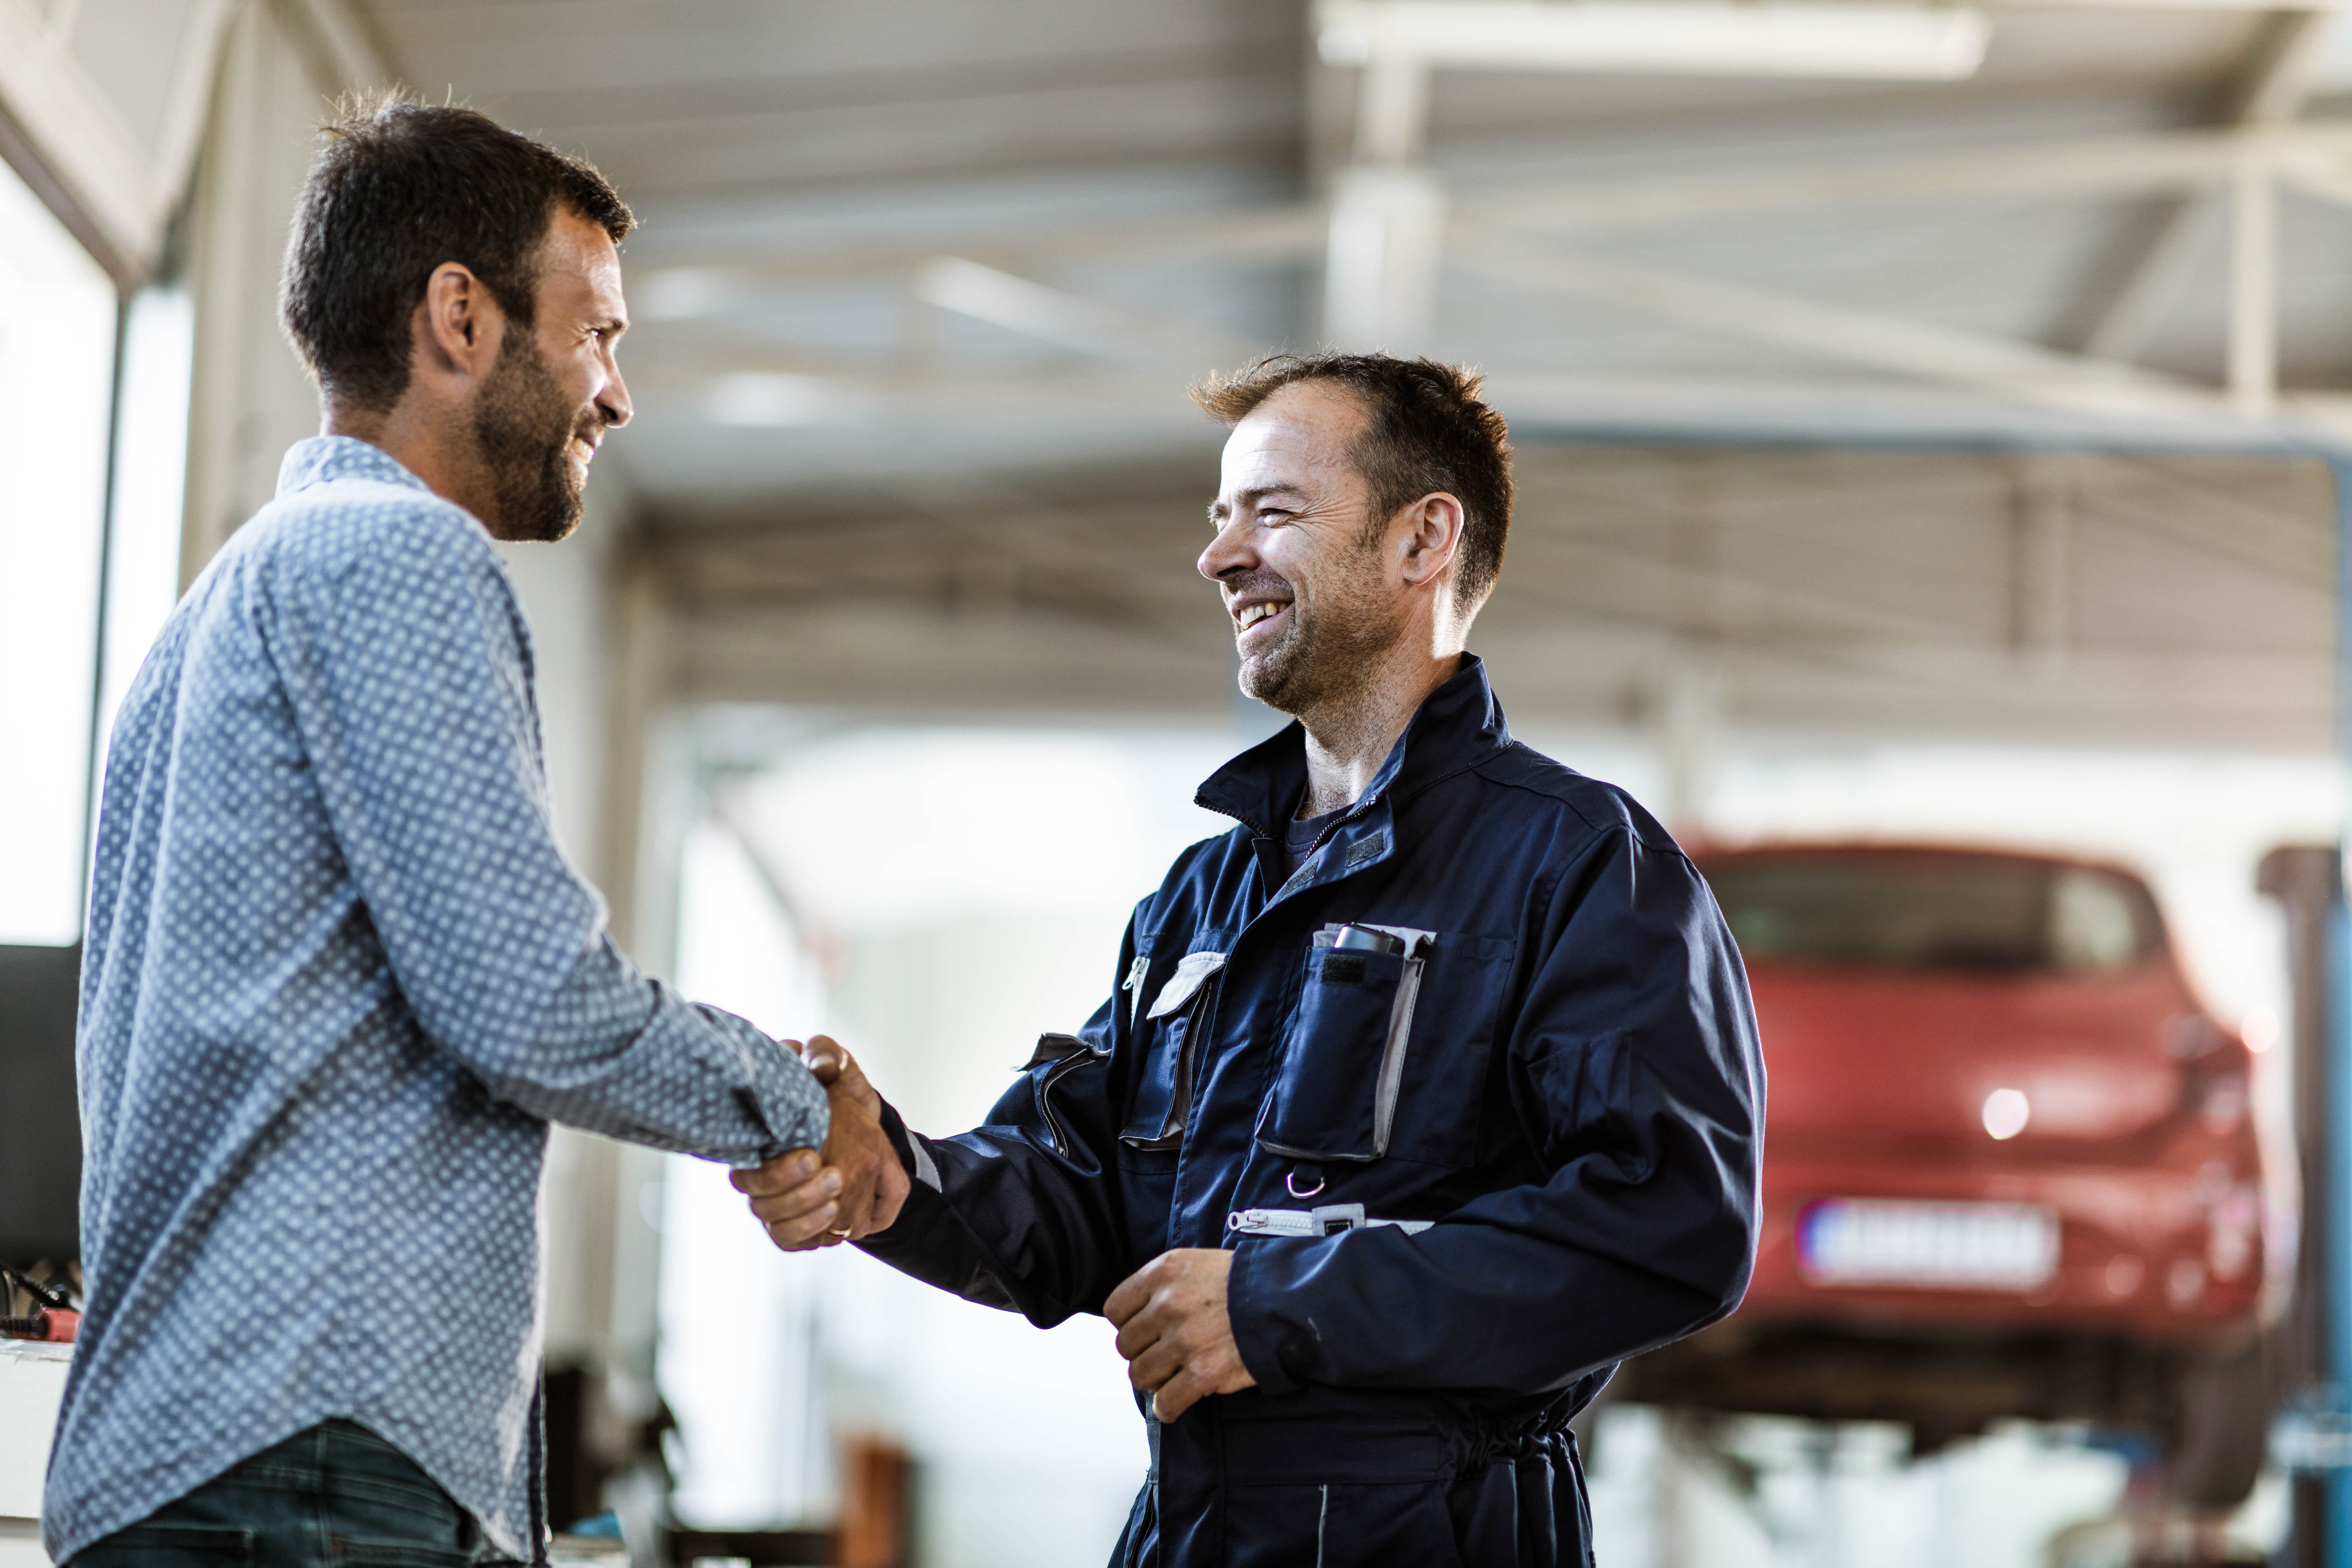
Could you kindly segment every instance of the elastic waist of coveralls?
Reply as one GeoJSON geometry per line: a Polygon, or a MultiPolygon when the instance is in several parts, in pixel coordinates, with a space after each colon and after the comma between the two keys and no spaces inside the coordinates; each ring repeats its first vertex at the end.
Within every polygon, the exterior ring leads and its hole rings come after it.
{"type": "MultiPolygon", "coordinates": [[[[1275,1401],[1248,1393],[1207,1403],[1216,1413],[1213,1436],[1188,1419],[1178,1447],[1199,1459],[1207,1448],[1222,1450],[1225,1485],[1322,1484],[1327,1482],[1447,1479],[1494,1465],[1543,1458],[1581,1463],[1570,1421],[1584,1404],[1566,1390],[1528,1408],[1529,1402],[1513,1400],[1513,1409],[1482,1409],[1460,1394],[1443,1392],[1354,1391],[1313,1384],[1275,1401]]],[[[1152,1481],[1160,1479],[1163,1428],[1150,1415],[1148,1397],[1139,1401],[1147,1421],[1152,1481]]]]}
{"type": "MultiPolygon", "coordinates": [[[[1297,1418],[1235,1417],[1223,1411],[1212,1445],[1221,1457],[1223,1484],[1230,1487],[1448,1480],[1454,1473],[1464,1447],[1461,1438],[1425,1420],[1327,1415],[1297,1418]]],[[[1150,1481],[1160,1480],[1164,1430],[1146,1411],[1150,1440],[1150,1481]]]]}

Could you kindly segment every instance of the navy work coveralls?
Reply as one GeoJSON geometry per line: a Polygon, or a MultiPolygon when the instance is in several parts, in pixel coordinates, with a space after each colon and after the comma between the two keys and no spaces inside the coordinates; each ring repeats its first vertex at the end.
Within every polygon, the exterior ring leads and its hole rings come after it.
{"type": "Polygon", "coordinates": [[[1589,1509],[1569,1422],[1624,1358],[1720,1318],[1740,1300],[1753,1258],[1764,1079],[1742,963],[1706,883],[1664,830],[1626,796],[1512,742],[1478,659],[1462,670],[1427,700],[1386,763],[1318,852],[1279,888],[1281,837],[1307,784],[1301,730],[1295,725],[1223,767],[1198,796],[1242,826],[1186,850],[1132,917],[1115,994],[1077,1036],[1049,1035],[982,1127],[951,1139],[919,1138],[885,1111],[915,1182],[900,1217],[865,1247],[913,1277],[1048,1325],[1100,1307],[1121,1279],[1167,1248],[1233,1247],[1229,1312],[1255,1389],[1205,1399],[1151,1435],[1154,1463],[1113,1561],[1133,1565],[1567,1565],[1590,1562],[1589,1509]],[[1404,953],[1331,947],[1339,922],[1374,922],[1404,939],[1404,953]]]}

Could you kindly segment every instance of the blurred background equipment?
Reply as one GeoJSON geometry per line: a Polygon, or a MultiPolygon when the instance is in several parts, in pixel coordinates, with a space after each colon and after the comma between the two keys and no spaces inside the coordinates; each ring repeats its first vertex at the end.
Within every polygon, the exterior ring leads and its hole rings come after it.
{"type": "Polygon", "coordinates": [[[48,1562],[42,1551],[38,1521],[51,1433],[62,1398],[69,1364],[70,1345],[0,1337],[0,1568],[41,1568],[48,1562]]]}
{"type": "Polygon", "coordinates": [[[0,1338],[70,1344],[78,1340],[80,1319],[72,1271],[43,1268],[44,1279],[0,1263],[0,1338]]]}
{"type": "MultiPolygon", "coordinates": [[[[316,402],[274,325],[275,265],[316,121],[335,92],[402,81],[451,94],[598,161],[646,220],[628,247],[635,424],[604,452],[577,541],[508,553],[532,623],[555,816],[638,961],[781,1033],[842,1032],[919,1126],[971,1125],[1041,1030],[1075,1027],[1108,992],[1118,924],[1181,845],[1224,826],[1188,805],[1198,779],[1279,720],[1234,698],[1227,634],[1192,566],[1220,441],[1182,385],[1276,347],[1378,345],[1479,363],[1519,446],[1520,506],[1507,574],[1475,640],[1526,739],[1636,794],[1709,855],[1750,949],[1778,1085],[1768,1253],[1753,1306],[1699,1342],[1632,1368],[1591,1427],[1600,1548],[1619,1568],[2050,1564],[2234,1559],[2352,1563],[2349,1419],[2326,1391],[2352,1378],[2352,1137],[2335,1136],[2347,1044],[2340,870],[2340,834],[2342,465],[2352,431],[2352,24],[2336,7],[2186,0],[1723,5],[1675,0],[1056,0],[851,7],[784,0],[0,0],[0,1259],[70,1278],[73,1120],[62,1099],[90,784],[110,712],[178,591],[265,499],[316,402]],[[2247,1497],[2253,1352],[2290,1415],[2247,1497]]],[[[711,1168],[560,1132],[545,1185],[551,1485],[579,1520],[613,1510],[638,1568],[723,1532],[942,1568],[1100,1563],[1144,1470],[1142,1435],[1102,1324],[1038,1331],[913,1288],[850,1252],[777,1257],[711,1168]]]]}
{"type": "Polygon", "coordinates": [[[80,1163],[79,1116],[75,1087],[74,1035],[79,995],[79,947],[0,946],[0,1263],[25,1268],[43,1260],[64,1261],[77,1257],[80,1163]]]}

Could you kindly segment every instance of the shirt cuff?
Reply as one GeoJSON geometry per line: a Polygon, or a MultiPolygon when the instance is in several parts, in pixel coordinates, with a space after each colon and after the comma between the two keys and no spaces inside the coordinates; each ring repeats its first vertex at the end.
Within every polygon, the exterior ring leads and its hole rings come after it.
{"type": "Polygon", "coordinates": [[[913,1133],[889,1102],[883,1100],[880,1110],[880,1123],[908,1176],[936,1193],[943,1193],[943,1185],[936,1163],[920,1135],[913,1133]]]}

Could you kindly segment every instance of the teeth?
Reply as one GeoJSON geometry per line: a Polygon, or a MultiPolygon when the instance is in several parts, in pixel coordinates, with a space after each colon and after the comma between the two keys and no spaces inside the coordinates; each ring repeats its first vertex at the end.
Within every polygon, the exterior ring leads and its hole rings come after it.
{"type": "Polygon", "coordinates": [[[1282,604],[1270,602],[1262,602],[1245,608],[1238,617],[1239,626],[1244,630],[1260,621],[1270,617],[1286,606],[1282,604]]]}

